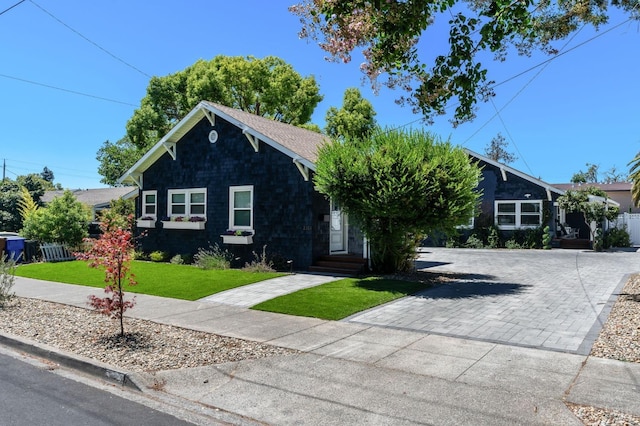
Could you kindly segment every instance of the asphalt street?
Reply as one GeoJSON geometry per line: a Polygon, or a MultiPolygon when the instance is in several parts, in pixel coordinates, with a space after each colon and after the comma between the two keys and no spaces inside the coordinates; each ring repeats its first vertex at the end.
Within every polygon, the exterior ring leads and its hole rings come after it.
{"type": "Polygon", "coordinates": [[[27,426],[42,425],[55,426],[84,425],[99,426],[130,425],[169,426],[192,425],[171,415],[158,411],[103,390],[60,376],[47,369],[37,367],[4,354],[0,353],[0,387],[2,394],[0,401],[0,424],[7,426],[27,426]]]}

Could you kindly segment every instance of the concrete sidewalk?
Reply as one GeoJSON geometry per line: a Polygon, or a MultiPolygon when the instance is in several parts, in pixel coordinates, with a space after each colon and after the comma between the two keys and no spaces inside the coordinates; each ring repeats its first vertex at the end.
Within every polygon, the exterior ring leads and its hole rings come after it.
{"type": "MultiPolygon", "coordinates": [[[[577,425],[581,424],[565,406],[567,402],[620,410],[640,416],[639,394],[640,365],[592,358],[581,355],[520,347],[354,323],[328,321],[262,312],[211,302],[192,302],[138,294],[136,308],[128,312],[132,317],[224,335],[268,343],[299,350],[301,354],[196,368],[157,372],[155,379],[166,380],[164,392],[186,400],[234,413],[247,419],[270,424],[380,424],[497,425],[530,424],[577,425]]],[[[14,289],[17,295],[85,307],[87,296],[102,291],[93,288],[18,278],[14,289]]],[[[141,382],[152,378],[140,375],[141,382]]],[[[140,386],[146,392],[156,392],[140,386]]]]}
{"type": "Polygon", "coordinates": [[[343,278],[336,276],[316,274],[298,274],[296,273],[243,286],[228,290],[200,299],[200,301],[207,302],[212,302],[242,307],[251,307],[268,300],[303,289],[316,286],[343,278]]]}

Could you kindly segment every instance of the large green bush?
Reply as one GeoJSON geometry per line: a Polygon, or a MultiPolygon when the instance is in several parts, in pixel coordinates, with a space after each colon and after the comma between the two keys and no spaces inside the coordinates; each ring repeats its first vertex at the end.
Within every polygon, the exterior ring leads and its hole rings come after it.
{"type": "Polygon", "coordinates": [[[84,238],[88,236],[88,225],[91,219],[91,211],[87,206],[79,202],[73,195],[71,191],[65,191],[62,196],[54,198],[46,207],[38,209],[30,214],[25,218],[21,232],[24,237],[41,242],[55,242],[72,246],[76,246],[80,244],[84,238]]]}
{"type": "Polygon", "coordinates": [[[630,235],[625,228],[611,228],[605,232],[604,239],[604,248],[615,247],[630,247],[631,245],[630,235]]]}
{"type": "Polygon", "coordinates": [[[353,222],[359,226],[370,242],[372,250],[372,261],[374,269],[380,272],[412,269],[416,246],[424,240],[424,236],[437,231],[454,232],[456,226],[468,223],[476,207],[479,195],[475,190],[481,177],[479,168],[471,162],[464,151],[424,131],[380,130],[364,140],[337,141],[323,146],[320,150],[314,182],[320,192],[326,195],[343,208],[353,222]]]}

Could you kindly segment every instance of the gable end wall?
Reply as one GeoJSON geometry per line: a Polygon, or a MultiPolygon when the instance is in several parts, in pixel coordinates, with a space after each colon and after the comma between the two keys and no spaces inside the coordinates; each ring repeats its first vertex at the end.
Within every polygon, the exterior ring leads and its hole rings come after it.
{"type": "Polygon", "coordinates": [[[143,178],[144,190],[158,190],[158,219],[167,216],[168,202],[167,193],[168,189],[195,188],[207,187],[207,220],[205,230],[163,230],[158,223],[157,228],[147,230],[148,235],[141,240],[141,248],[146,252],[158,250],[171,254],[195,254],[199,248],[206,248],[215,243],[230,250],[237,257],[236,266],[253,259],[253,251],[261,254],[264,244],[268,255],[278,255],[287,260],[292,260],[295,269],[306,269],[313,261],[312,233],[318,226],[319,210],[328,210],[328,201],[325,207],[318,199],[311,180],[305,181],[290,157],[261,142],[257,154],[240,129],[217,116],[214,128],[204,118],[176,144],[177,159],[173,160],[168,154],[164,155],[145,172],[143,178]],[[229,228],[229,186],[254,185],[254,243],[250,245],[222,245],[221,234],[229,228]],[[208,139],[209,132],[215,128],[219,135],[216,144],[211,144],[208,139]]]}

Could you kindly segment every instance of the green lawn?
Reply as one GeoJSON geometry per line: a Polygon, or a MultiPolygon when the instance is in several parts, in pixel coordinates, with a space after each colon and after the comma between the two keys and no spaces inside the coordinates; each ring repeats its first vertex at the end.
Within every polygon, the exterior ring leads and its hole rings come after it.
{"type": "Polygon", "coordinates": [[[263,302],[251,308],[253,309],[302,316],[313,317],[330,320],[339,320],[356,313],[433,286],[429,284],[370,277],[365,279],[348,278],[309,288],[263,302]]]}
{"type": "MultiPolygon", "coordinates": [[[[284,275],[280,273],[259,273],[247,272],[235,269],[223,270],[205,270],[189,265],[177,265],[166,263],[159,263],[132,261],[131,269],[138,284],[134,286],[124,285],[125,292],[139,293],[188,300],[196,300],[229,289],[284,275]]],[[[105,287],[103,270],[88,267],[87,262],[81,261],[53,263],[39,263],[20,265],[16,270],[16,275],[29,278],[95,287],[105,287]]]]}

